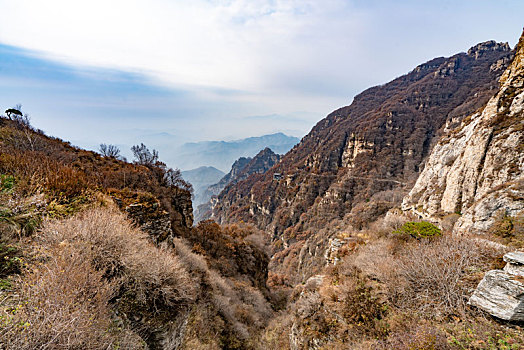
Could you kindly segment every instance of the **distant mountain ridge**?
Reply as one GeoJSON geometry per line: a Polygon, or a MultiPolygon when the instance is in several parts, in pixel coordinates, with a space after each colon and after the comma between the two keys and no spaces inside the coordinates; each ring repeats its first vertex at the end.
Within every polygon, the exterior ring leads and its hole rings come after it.
{"type": "Polygon", "coordinates": [[[215,204],[216,204],[216,199],[211,197],[219,195],[227,186],[232,186],[238,182],[246,179],[250,176],[255,174],[262,175],[279,162],[282,156],[273,152],[270,148],[266,148],[261,151],[253,158],[248,158],[242,157],[235,161],[229,173],[224,176],[219,182],[208,187],[201,196],[203,200],[201,205],[198,205],[195,211],[196,222],[207,218],[211,214],[215,204]]]}
{"type": "Polygon", "coordinates": [[[297,137],[289,136],[282,133],[274,133],[276,134],[265,135],[257,137],[251,137],[244,139],[232,141],[205,141],[193,143],[187,143],[173,150],[172,155],[174,164],[183,169],[190,169],[197,168],[201,166],[212,166],[222,171],[227,172],[235,161],[241,157],[254,157],[259,151],[268,147],[274,152],[278,154],[283,154],[287,152],[301,140],[297,137]]]}
{"type": "Polygon", "coordinates": [[[194,192],[193,204],[195,208],[199,203],[203,203],[201,197],[203,192],[210,186],[218,182],[225,174],[225,173],[213,167],[209,166],[203,166],[198,168],[181,172],[184,179],[193,185],[194,192]]]}

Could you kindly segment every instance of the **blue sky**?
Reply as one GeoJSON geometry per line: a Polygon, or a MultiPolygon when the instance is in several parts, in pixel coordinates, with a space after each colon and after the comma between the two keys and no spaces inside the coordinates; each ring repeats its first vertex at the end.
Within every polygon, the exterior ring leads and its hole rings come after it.
{"type": "Polygon", "coordinates": [[[407,1],[363,0],[287,0],[111,0],[73,1],[69,0],[15,1],[0,0],[0,110],[21,103],[35,125],[48,133],[87,148],[94,148],[101,142],[118,144],[124,147],[141,142],[159,148],[160,154],[183,142],[219,139],[229,140],[281,131],[296,136],[303,136],[318,121],[334,109],[350,103],[354,95],[368,87],[386,82],[433,58],[465,51],[476,43],[492,39],[515,44],[522,31],[524,0],[407,1]]]}

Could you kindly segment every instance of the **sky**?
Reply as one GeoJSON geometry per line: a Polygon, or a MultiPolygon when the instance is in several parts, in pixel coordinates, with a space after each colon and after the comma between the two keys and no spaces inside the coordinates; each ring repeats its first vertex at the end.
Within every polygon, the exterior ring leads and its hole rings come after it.
{"type": "Polygon", "coordinates": [[[493,39],[515,45],[523,28],[524,1],[518,0],[389,0],[45,0],[0,0],[0,111],[21,103],[35,127],[82,147],[94,149],[101,143],[117,144],[123,147],[143,142],[164,152],[181,143],[205,140],[231,140],[277,132],[302,137],[321,119],[335,109],[349,104],[354,96],[368,87],[388,82],[430,59],[466,51],[477,43],[493,39]]]}

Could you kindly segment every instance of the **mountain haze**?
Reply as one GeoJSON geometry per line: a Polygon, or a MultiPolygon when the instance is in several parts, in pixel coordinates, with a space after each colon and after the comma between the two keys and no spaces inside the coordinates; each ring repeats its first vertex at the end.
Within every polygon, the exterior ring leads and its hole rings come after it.
{"type": "Polygon", "coordinates": [[[201,198],[204,192],[209,186],[215,184],[226,174],[221,171],[213,167],[209,166],[203,166],[198,168],[180,172],[185,180],[192,184],[194,192],[193,197],[193,204],[195,207],[199,204],[203,202],[202,198],[201,198]]]}
{"type": "Polygon", "coordinates": [[[266,172],[281,160],[281,155],[275,154],[270,148],[266,148],[261,151],[253,158],[246,158],[242,157],[234,162],[229,173],[224,176],[219,182],[208,187],[202,195],[203,202],[197,203],[195,213],[195,218],[197,222],[209,217],[212,213],[212,210],[217,203],[216,196],[222,192],[227,186],[232,186],[238,182],[247,178],[252,175],[256,174],[260,176],[266,172]]]}
{"type": "Polygon", "coordinates": [[[351,104],[337,109],[318,122],[302,140],[279,133],[239,140],[189,143],[171,149],[171,133],[151,133],[151,140],[170,149],[165,161],[164,151],[150,150],[143,144],[132,148],[134,160],[129,161],[115,148],[101,145],[100,153],[75,147],[34,127],[19,105],[0,116],[0,350],[62,349],[235,350],[405,350],[524,349],[524,34],[515,48],[495,41],[483,42],[453,56],[436,58],[387,83],[367,89],[355,97],[351,104]],[[182,171],[167,164],[176,164],[188,170],[182,171]]]}
{"type": "Polygon", "coordinates": [[[290,150],[299,140],[298,138],[286,135],[282,133],[276,133],[257,137],[251,137],[244,139],[233,141],[205,141],[193,143],[187,143],[172,151],[173,163],[184,170],[189,169],[196,168],[200,166],[212,166],[225,172],[229,170],[234,161],[241,157],[253,157],[261,150],[267,147],[271,148],[275,153],[282,154],[290,150]]]}

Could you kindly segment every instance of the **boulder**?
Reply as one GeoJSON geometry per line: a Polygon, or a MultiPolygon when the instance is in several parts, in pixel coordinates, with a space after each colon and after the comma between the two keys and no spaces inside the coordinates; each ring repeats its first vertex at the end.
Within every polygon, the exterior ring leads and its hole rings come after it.
{"type": "Polygon", "coordinates": [[[487,272],[470,299],[469,304],[479,308],[498,318],[509,321],[524,321],[524,252],[513,252],[505,255],[503,260],[508,263],[503,270],[494,270],[487,272]]]}
{"type": "Polygon", "coordinates": [[[504,271],[510,274],[521,276],[524,276],[524,252],[513,252],[506,254],[504,257],[504,261],[507,262],[506,266],[504,267],[504,271]]]}

